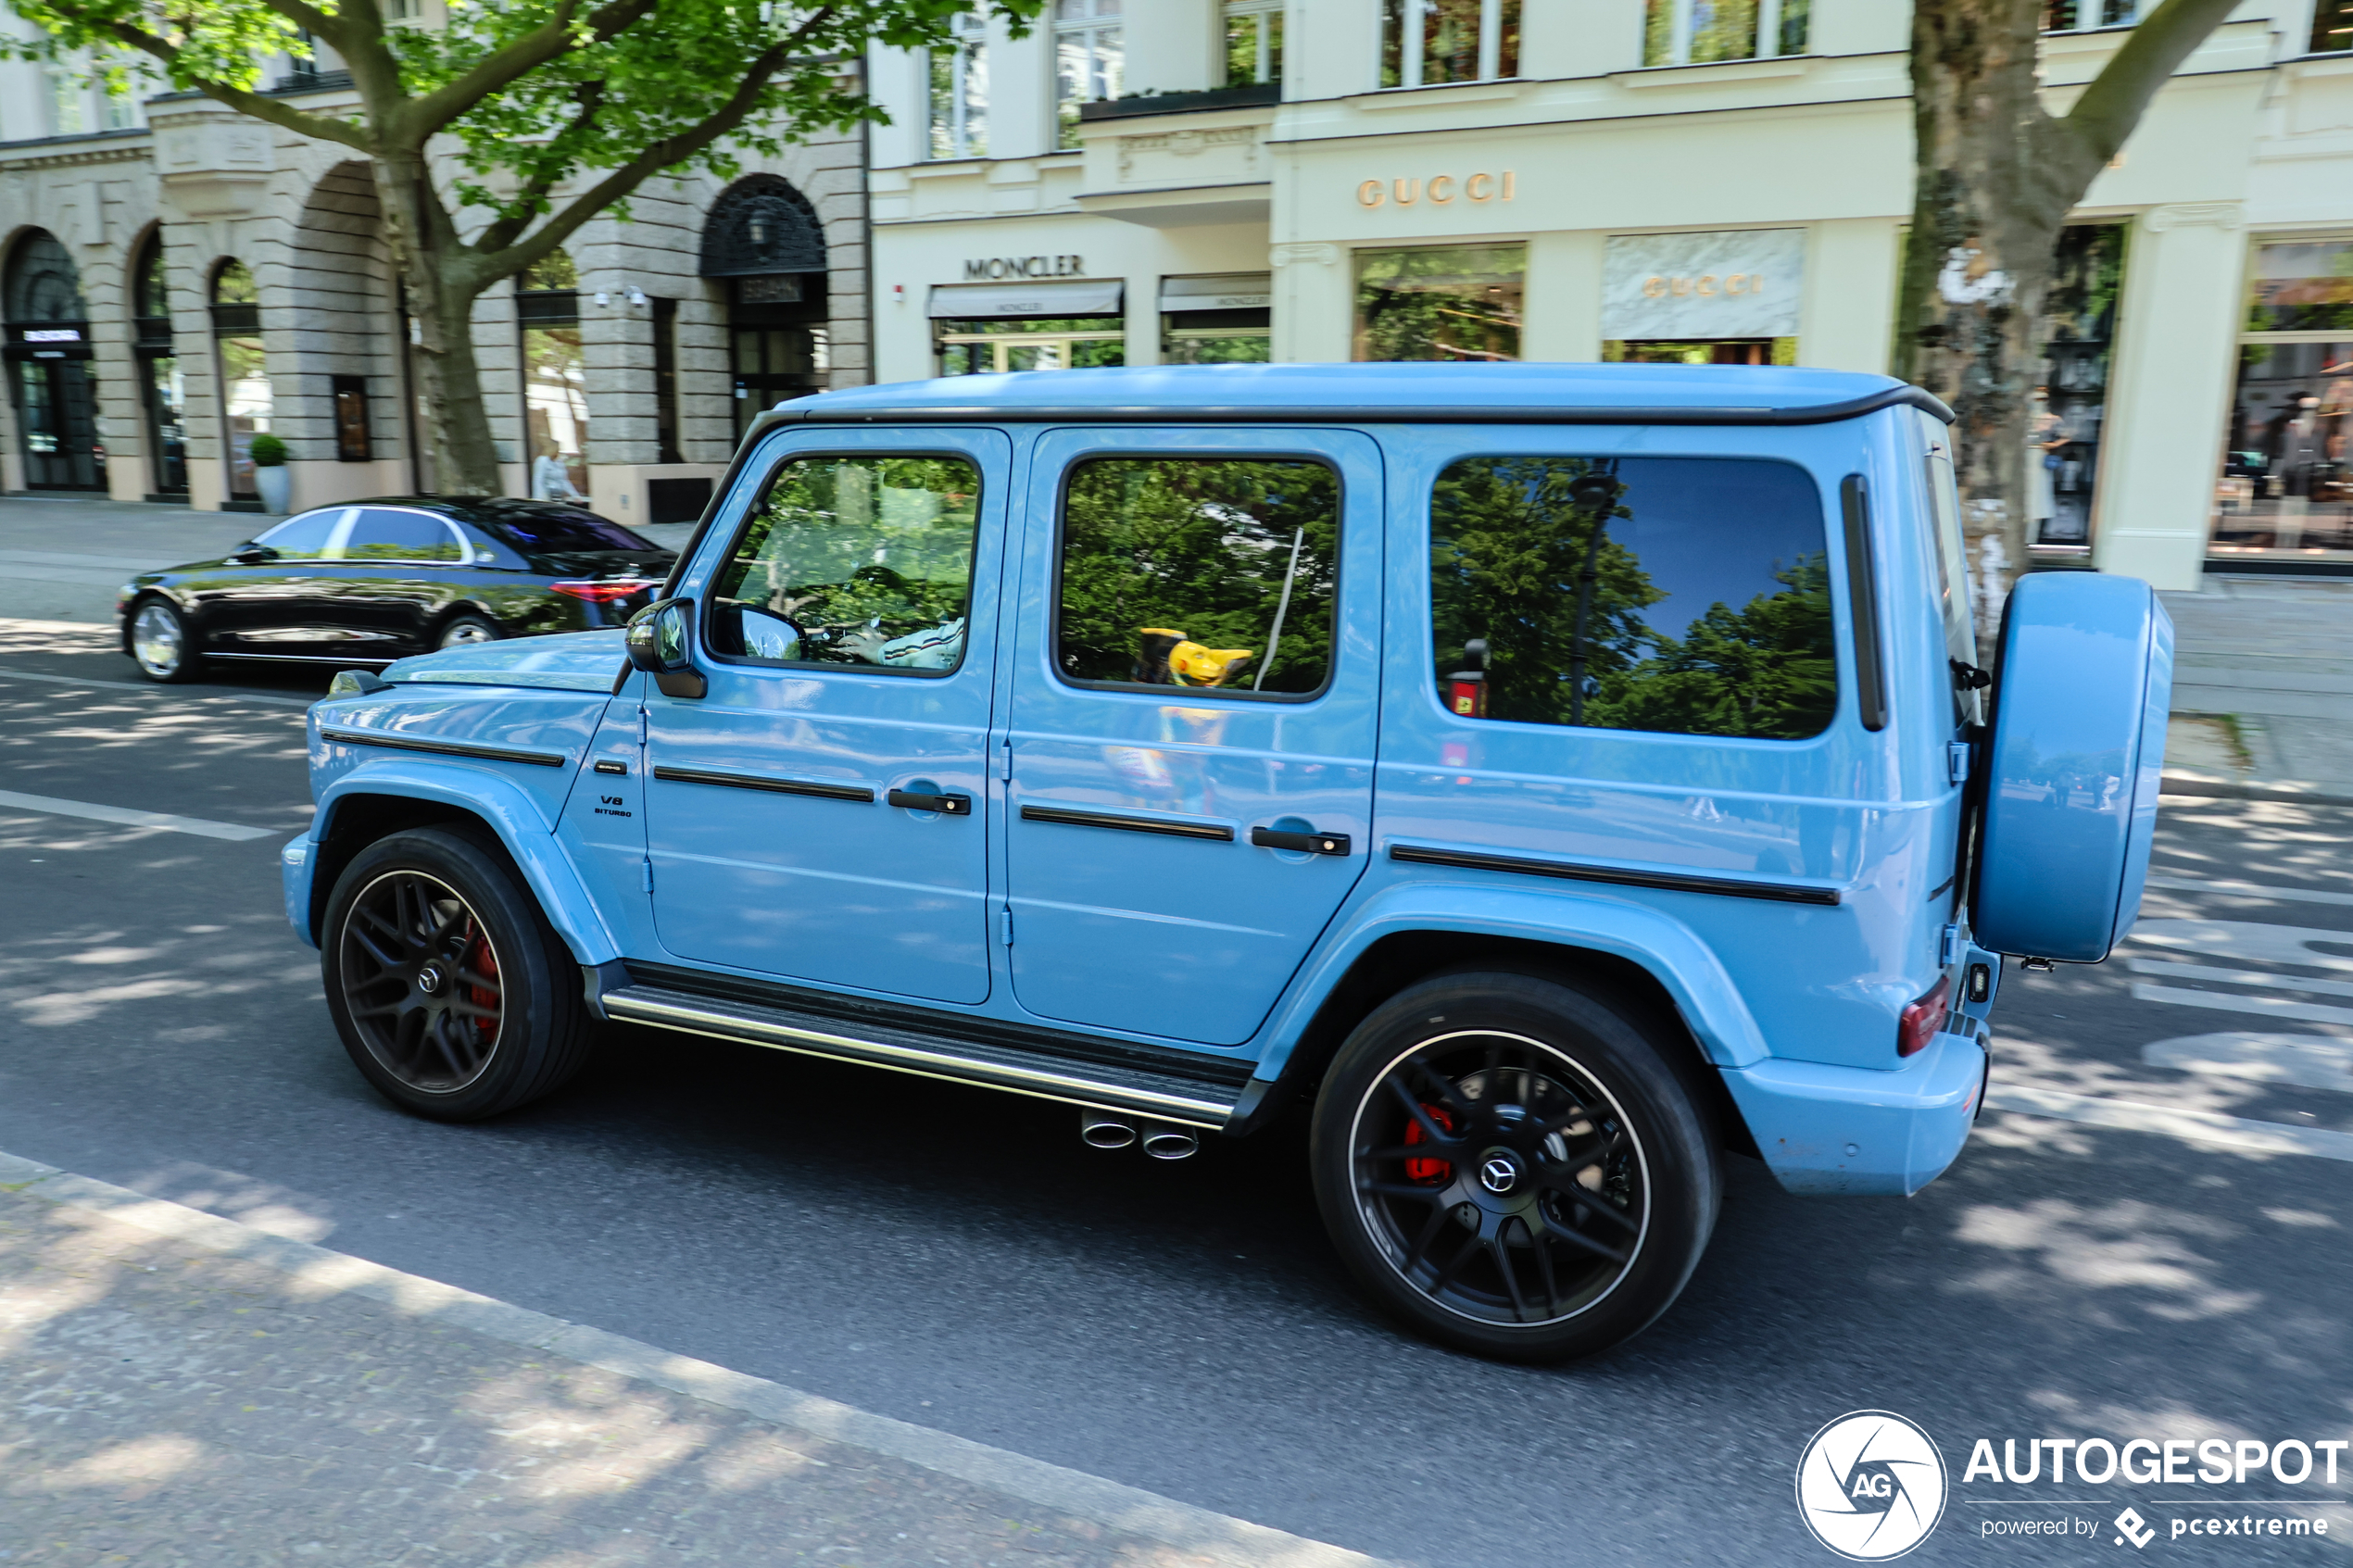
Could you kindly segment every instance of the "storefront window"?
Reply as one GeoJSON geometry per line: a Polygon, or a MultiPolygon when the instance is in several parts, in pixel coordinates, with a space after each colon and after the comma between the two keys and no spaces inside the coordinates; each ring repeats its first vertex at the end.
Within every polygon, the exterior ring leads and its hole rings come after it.
{"type": "Polygon", "coordinates": [[[1236,87],[1281,82],[1285,0],[1228,0],[1225,7],[1226,86],[1236,87]]]}
{"type": "Polygon", "coordinates": [[[585,500],[589,490],[585,454],[589,420],[575,267],[569,257],[559,251],[523,274],[516,292],[522,364],[528,493],[536,499],[585,500]]]}
{"type": "Polygon", "coordinates": [[[2257,245],[2248,313],[2218,490],[2211,555],[2220,561],[2260,558],[2296,561],[2353,561],[2353,236],[2257,245]]]}
{"type": "Polygon", "coordinates": [[[149,233],[134,262],[132,291],[133,327],[149,465],[149,484],[154,494],[174,495],[186,493],[184,376],[176,351],[160,232],[149,233]]]}
{"type": "Polygon", "coordinates": [[[222,412],[228,469],[228,491],[233,497],[255,497],[258,495],[250,451],[253,436],[271,429],[274,401],[260,324],[258,289],[248,270],[237,260],[223,261],[215,272],[211,308],[222,396],[222,412]]]}
{"type": "Polygon", "coordinates": [[[1811,0],[1646,0],[1642,64],[1651,67],[1699,64],[1804,54],[1807,47],[1811,0]]]}
{"type": "Polygon", "coordinates": [[[2038,334],[2043,345],[2042,371],[2032,395],[2027,466],[2029,540],[2042,546],[2087,547],[2091,540],[2099,452],[2125,262],[2126,228],[2120,224],[2068,226],[2062,230],[2055,251],[2055,270],[2038,334]]]}
{"type": "Polygon", "coordinates": [[[1082,104],[1116,98],[1121,95],[1124,69],[1124,44],[1119,23],[1124,0],[1055,0],[1054,37],[1057,65],[1057,147],[1076,148],[1082,104]]]}
{"type": "Polygon", "coordinates": [[[1161,285],[1162,359],[1167,364],[1264,363],[1271,358],[1271,274],[1258,273],[1164,279],[1161,285]]]}
{"type": "Polygon", "coordinates": [[[1520,0],[1382,0],[1382,34],[1379,84],[1383,87],[1420,87],[1516,76],[1519,67],[1520,0]]]}
{"type": "Polygon", "coordinates": [[[982,320],[942,320],[937,322],[940,374],[954,375],[1022,370],[1045,370],[1120,366],[1126,364],[1124,319],[1116,317],[1083,317],[982,320]]]}
{"type": "Polygon", "coordinates": [[[1768,338],[1740,338],[1700,340],[1672,339],[1616,339],[1604,341],[1602,357],[1604,362],[1660,364],[1795,366],[1797,341],[1793,335],[1768,338]]]}
{"type": "Polygon", "coordinates": [[[2353,51],[2353,0],[2317,0],[2309,50],[2314,54],[2353,51]]]}
{"type": "Polygon", "coordinates": [[[1438,360],[1468,362],[1512,360],[1519,358],[1526,263],[1526,245],[1515,244],[1357,251],[1353,358],[1360,361],[1438,360]]]}
{"type": "Polygon", "coordinates": [[[931,50],[929,57],[929,124],[928,157],[943,159],[986,157],[988,150],[988,48],[983,39],[984,19],[968,13],[952,20],[953,44],[931,50]]]}

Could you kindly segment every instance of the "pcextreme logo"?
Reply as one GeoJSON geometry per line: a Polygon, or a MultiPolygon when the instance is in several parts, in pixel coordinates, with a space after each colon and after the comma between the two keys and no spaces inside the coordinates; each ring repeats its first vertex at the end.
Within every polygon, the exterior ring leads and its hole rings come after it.
{"type": "Polygon", "coordinates": [[[1948,1489],[1946,1471],[1936,1445],[1921,1427],[1904,1417],[1885,1411],[1862,1411],[1841,1416],[1819,1429],[1805,1448],[1796,1472],[1796,1498],[1801,1515],[1815,1537],[1832,1552],[1856,1562],[1881,1562],[1905,1555],[1931,1534],[1944,1512],[1948,1489]]]}

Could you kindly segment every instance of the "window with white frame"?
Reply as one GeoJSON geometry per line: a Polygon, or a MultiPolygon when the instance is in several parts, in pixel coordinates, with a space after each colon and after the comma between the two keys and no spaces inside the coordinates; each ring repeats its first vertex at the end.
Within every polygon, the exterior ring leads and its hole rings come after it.
{"type": "Polygon", "coordinates": [[[1227,0],[1224,14],[1225,85],[1231,88],[1281,82],[1285,0],[1227,0]]]}
{"type": "Polygon", "coordinates": [[[2107,27],[2129,26],[2136,23],[2143,6],[2141,0],[2043,0],[2042,30],[2045,31],[2082,31],[2107,27]]]}
{"type": "Polygon", "coordinates": [[[87,88],[79,72],[64,67],[53,67],[46,73],[50,103],[51,133],[55,135],[81,134],[89,130],[87,108],[87,88]]]}
{"type": "Polygon", "coordinates": [[[1056,55],[1057,147],[1076,148],[1082,104],[1120,97],[1124,72],[1124,46],[1120,23],[1123,0],[1055,0],[1053,31],[1056,55]]]}
{"type": "Polygon", "coordinates": [[[1382,87],[1416,87],[1508,78],[1518,74],[1521,0],[1382,0],[1379,82],[1382,87]]]}
{"type": "Polygon", "coordinates": [[[1811,0],[1646,0],[1643,60],[1646,67],[1700,64],[1806,54],[1811,0]]]}
{"type": "Polygon", "coordinates": [[[988,151],[988,63],[983,18],[968,13],[951,21],[952,44],[930,50],[928,67],[928,157],[935,158],[985,157],[988,151]]]}

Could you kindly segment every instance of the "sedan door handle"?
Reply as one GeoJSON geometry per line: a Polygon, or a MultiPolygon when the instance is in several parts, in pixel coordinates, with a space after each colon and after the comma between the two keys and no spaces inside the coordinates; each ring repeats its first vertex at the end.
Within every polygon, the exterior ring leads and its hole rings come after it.
{"type": "Polygon", "coordinates": [[[1258,847],[1340,857],[1351,855],[1351,838],[1345,834],[1287,831],[1255,826],[1251,830],[1250,842],[1258,847]]]}
{"type": "Polygon", "coordinates": [[[887,791],[887,799],[890,806],[914,810],[930,811],[951,816],[967,816],[971,814],[972,801],[970,797],[959,794],[929,793],[894,789],[887,791]]]}

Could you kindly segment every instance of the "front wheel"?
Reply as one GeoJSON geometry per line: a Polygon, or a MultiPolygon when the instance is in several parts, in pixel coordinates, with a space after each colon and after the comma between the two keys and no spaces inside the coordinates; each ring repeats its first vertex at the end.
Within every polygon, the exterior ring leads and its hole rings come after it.
{"type": "Polygon", "coordinates": [[[1481,1355],[1534,1362],[1592,1353],[1630,1338],[1660,1315],[1682,1290],[1713,1229],[1721,1179],[1708,1123],[1665,1053],[1675,1047],[1639,1011],[1557,981],[1505,972],[1456,972],[1428,980],[1391,998],[1353,1031],[1327,1074],[1315,1107],[1310,1153],[1317,1198],[1329,1233],[1355,1277],[1388,1310],[1433,1339],[1481,1355]]]}
{"type": "Polygon", "coordinates": [[[433,828],[395,834],[363,849],[342,873],[332,895],[322,934],[322,965],[330,1012],[352,1061],[377,1090],[407,1111],[456,1123],[489,1117],[554,1091],[585,1060],[590,1030],[577,964],[505,859],[490,843],[460,830],[433,828]]]}
{"type": "Polygon", "coordinates": [[[132,616],[129,644],[134,661],[144,677],[164,684],[188,680],[199,665],[184,618],[172,603],[153,596],[140,604],[132,616]]]}

